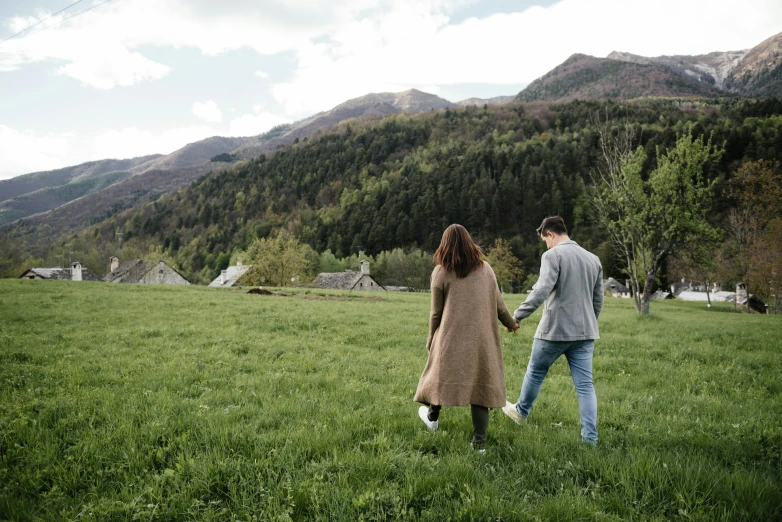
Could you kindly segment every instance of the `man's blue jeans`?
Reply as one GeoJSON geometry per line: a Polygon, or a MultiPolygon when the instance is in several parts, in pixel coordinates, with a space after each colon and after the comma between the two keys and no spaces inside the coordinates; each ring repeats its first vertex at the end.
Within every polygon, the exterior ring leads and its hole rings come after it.
{"type": "Polygon", "coordinates": [[[532,352],[516,407],[519,414],[526,418],[529,414],[539,393],[544,379],[550,367],[563,353],[567,359],[577,394],[580,413],[581,433],[583,441],[592,444],[596,444],[598,436],[597,429],[597,404],[592,375],[592,362],[594,347],[594,340],[568,341],[549,341],[535,338],[533,343],[532,352]]]}

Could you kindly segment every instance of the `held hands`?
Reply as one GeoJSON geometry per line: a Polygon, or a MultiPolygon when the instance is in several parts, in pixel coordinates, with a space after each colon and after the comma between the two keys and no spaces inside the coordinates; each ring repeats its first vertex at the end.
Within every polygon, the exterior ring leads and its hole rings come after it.
{"type": "Polygon", "coordinates": [[[516,333],[518,330],[520,326],[520,325],[517,321],[514,326],[512,328],[508,328],[506,327],[507,332],[512,333],[516,333]]]}

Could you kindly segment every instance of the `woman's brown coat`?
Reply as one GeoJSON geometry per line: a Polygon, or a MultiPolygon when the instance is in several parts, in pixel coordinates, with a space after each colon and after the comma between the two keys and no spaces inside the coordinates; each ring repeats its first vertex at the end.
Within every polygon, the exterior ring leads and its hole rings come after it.
{"type": "Polygon", "coordinates": [[[445,406],[463,406],[471,404],[500,409],[507,403],[498,319],[508,328],[514,328],[515,322],[504,303],[497,285],[495,274],[489,264],[484,262],[483,266],[461,279],[439,266],[434,269],[431,279],[431,307],[429,333],[427,342],[428,360],[419,382],[415,397],[416,402],[445,406]]]}

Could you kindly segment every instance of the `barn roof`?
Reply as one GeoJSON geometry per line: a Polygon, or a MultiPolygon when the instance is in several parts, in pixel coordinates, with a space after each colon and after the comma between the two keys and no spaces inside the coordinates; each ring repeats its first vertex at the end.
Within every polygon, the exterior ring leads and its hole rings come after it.
{"type": "Polygon", "coordinates": [[[364,275],[373,280],[378,287],[383,288],[371,275],[358,272],[351,270],[345,270],[344,272],[332,273],[320,273],[313,281],[311,285],[315,287],[333,289],[343,289],[352,290],[362,277],[364,275]]]}
{"type": "Polygon", "coordinates": [[[333,273],[320,273],[315,279],[312,284],[314,286],[323,288],[340,289],[352,289],[353,287],[361,276],[361,273],[350,270],[346,270],[345,272],[333,273]]]}
{"type": "MultiPolygon", "coordinates": [[[[21,278],[30,271],[42,278],[54,280],[72,280],[71,269],[67,268],[56,267],[54,268],[31,268],[19,277],[21,278]]],[[[82,267],[82,280],[91,281],[98,281],[101,279],[98,278],[88,270],[82,267]]]]}
{"type": "Polygon", "coordinates": [[[136,283],[142,279],[142,277],[155,267],[157,263],[139,259],[121,262],[118,267],[104,277],[104,281],[109,282],[122,283],[136,283]]]}
{"type": "Polygon", "coordinates": [[[222,279],[222,273],[209,284],[210,287],[229,287],[234,286],[239,278],[247,272],[247,270],[253,265],[239,265],[235,266],[229,266],[226,270],[226,277],[224,282],[222,279]]]}
{"type": "Polygon", "coordinates": [[[116,269],[105,276],[103,280],[107,282],[120,283],[139,283],[145,275],[157,267],[159,263],[162,263],[179,275],[186,281],[188,280],[175,269],[163,261],[150,261],[139,259],[121,262],[116,269]]]}

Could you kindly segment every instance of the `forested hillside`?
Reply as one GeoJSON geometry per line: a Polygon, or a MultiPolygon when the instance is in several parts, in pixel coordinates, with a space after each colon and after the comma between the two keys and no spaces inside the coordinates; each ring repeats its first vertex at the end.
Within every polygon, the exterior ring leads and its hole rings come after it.
{"type": "MultiPolygon", "coordinates": [[[[712,135],[713,142],[726,148],[720,164],[712,166],[706,177],[722,180],[716,189],[744,162],[759,159],[782,160],[782,101],[770,100],[755,102],[730,99],[719,101],[656,100],[623,104],[584,102],[547,106],[540,104],[474,107],[415,115],[397,115],[378,121],[354,121],[335,128],[333,132],[260,157],[236,169],[207,175],[185,189],[110,217],[77,237],[84,259],[101,260],[117,249],[117,231],[131,244],[158,247],[160,254],[170,256],[193,281],[207,281],[219,271],[217,259],[246,248],[255,239],[285,229],[319,252],[329,249],[338,257],[354,254],[360,249],[370,254],[399,247],[434,250],[444,227],[453,222],[462,223],[486,246],[499,236],[508,239],[528,272],[535,272],[542,247],[533,230],[545,216],[556,213],[565,216],[576,240],[601,254],[608,273],[619,273],[606,242],[592,220],[584,195],[590,171],[597,163],[596,118],[633,122],[652,163],[655,147],[668,147],[683,133],[712,135]]],[[[46,232],[20,224],[11,231],[14,243],[32,245],[46,232]]],[[[714,219],[720,221],[730,201],[719,197],[714,219]]],[[[45,256],[63,247],[46,250],[41,244],[35,255],[45,256]]]]}

